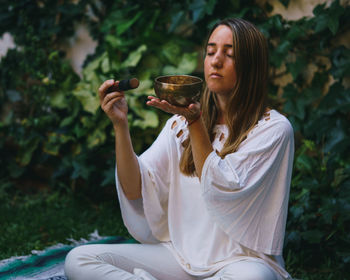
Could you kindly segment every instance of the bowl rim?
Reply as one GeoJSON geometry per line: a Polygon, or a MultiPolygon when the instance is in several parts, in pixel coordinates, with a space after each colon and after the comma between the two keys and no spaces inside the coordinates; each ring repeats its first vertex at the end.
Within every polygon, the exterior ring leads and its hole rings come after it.
{"type": "Polygon", "coordinates": [[[159,76],[154,79],[155,83],[163,84],[165,85],[180,86],[184,86],[184,84],[179,84],[167,83],[159,81],[158,79],[167,77],[171,77],[182,76],[194,78],[199,80],[198,81],[191,83],[185,84],[188,85],[194,85],[203,83],[203,79],[199,77],[191,75],[187,75],[181,74],[183,75],[165,75],[159,76]]]}

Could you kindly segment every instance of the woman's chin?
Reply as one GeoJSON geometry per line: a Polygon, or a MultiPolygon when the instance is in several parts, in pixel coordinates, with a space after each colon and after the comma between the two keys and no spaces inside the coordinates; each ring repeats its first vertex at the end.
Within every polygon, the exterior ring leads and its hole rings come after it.
{"type": "Polygon", "coordinates": [[[224,89],[221,87],[208,87],[210,91],[214,93],[219,96],[226,96],[231,94],[233,90],[231,89],[224,89]]]}

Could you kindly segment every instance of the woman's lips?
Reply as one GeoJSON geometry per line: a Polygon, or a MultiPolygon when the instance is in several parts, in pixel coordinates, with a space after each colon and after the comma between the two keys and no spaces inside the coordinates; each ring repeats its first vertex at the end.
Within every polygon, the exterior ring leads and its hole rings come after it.
{"type": "Polygon", "coordinates": [[[211,73],[210,76],[212,78],[222,78],[223,76],[217,73],[211,73]]]}

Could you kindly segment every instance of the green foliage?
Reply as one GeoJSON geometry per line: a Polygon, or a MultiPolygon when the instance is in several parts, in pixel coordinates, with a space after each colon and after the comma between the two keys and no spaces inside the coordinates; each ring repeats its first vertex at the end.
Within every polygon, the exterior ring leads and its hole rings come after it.
{"type": "MultiPolygon", "coordinates": [[[[268,39],[271,65],[270,96],[274,106],[287,114],[295,130],[296,148],[286,240],[285,254],[289,271],[296,277],[307,279],[346,279],[350,260],[349,238],[350,178],[350,133],[349,129],[350,95],[349,85],[350,51],[340,40],[349,29],[350,7],[340,5],[339,0],[316,6],[313,17],[288,22],[279,15],[267,16],[271,9],[270,5],[258,6],[254,1],[216,0],[151,1],[105,1],[98,5],[96,1],[82,0],[75,4],[71,1],[15,1],[5,0],[0,7],[0,34],[11,32],[18,47],[10,51],[0,60],[0,94],[1,106],[0,129],[0,199],[8,200],[13,187],[30,184],[44,184],[53,189],[86,194],[98,200],[101,187],[112,187],[114,180],[114,140],[111,124],[99,107],[97,89],[104,79],[138,77],[141,83],[139,88],[127,93],[130,110],[129,118],[131,133],[136,152],[140,153],[150,145],[168,116],[145,106],[146,95],[153,94],[153,80],[156,76],[175,73],[202,75],[202,49],[208,30],[219,18],[242,17],[255,23],[268,39]],[[75,23],[85,22],[98,45],[95,55],[87,57],[81,78],[75,74],[59,46],[73,35],[75,23]],[[279,82],[287,77],[287,84],[279,82]]],[[[287,7],[290,1],[280,0],[287,7]]]]}
{"type": "Polygon", "coordinates": [[[42,250],[58,243],[69,244],[68,238],[72,238],[79,241],[82,238],[88,238],[89,234],[97,230],[101,236],[112,236],[117,235],[124,236],[128,236],[127,231],[122,222],[118,204],[115,200],[116,195],[110,196],[110,199],[98,202],[87,199],[83,197],[76,197],[69,195],[63,195],[57,192],[50,193],[42,191],[40,194],[23,196],[14,195],[8,204],[1,200],[0,210],[2,214],[0,217],[0,259],[6,259],[12,256],[18,256],[31,254],[32,250],[42,250]]]}

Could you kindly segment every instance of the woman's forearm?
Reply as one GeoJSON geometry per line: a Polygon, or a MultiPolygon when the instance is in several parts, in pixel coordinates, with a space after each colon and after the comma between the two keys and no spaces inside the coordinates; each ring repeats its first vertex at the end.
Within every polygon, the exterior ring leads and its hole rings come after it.
{"type": "Polygon", "coordinates": [[[166,112],[174,114],[178,114],[183,116],[192,123],[189,127],[190,138],[193,156],[196,172],[200,180],[203,165],[207,157],[213,150],[208,134],[200,114],[200,106],[199,102],[191,104],[187,107],[182,107],[176,106],[169,104],[166,100],[161,100],[153,96],[149,96],[147,104],[148,105],[158,108],[166,112]],[[194,117],[196,121],[191,121],[194,117]]]}
{"type": "Polygon", "coordinates": [[[190,135],[190,138],[193,156],[195,166],[197,174],[200,180],[203,166],[205,161],[208,156],[213,150],[210,140],[203,122],[202,118],[200,118],[194,122],[188,127],[190,135]]]}
{"type": "Polygon", "coordinates": [[[134,152],[130,135],[129,130],[127,125],[115,127],[114,125],[115,139],[116,161],[117,167],[117,172],[118,178],[120,182],[125,195],[128,199],[133,200],[141,198],[141,178],[139,165],[136,156],[134,152]]]}

